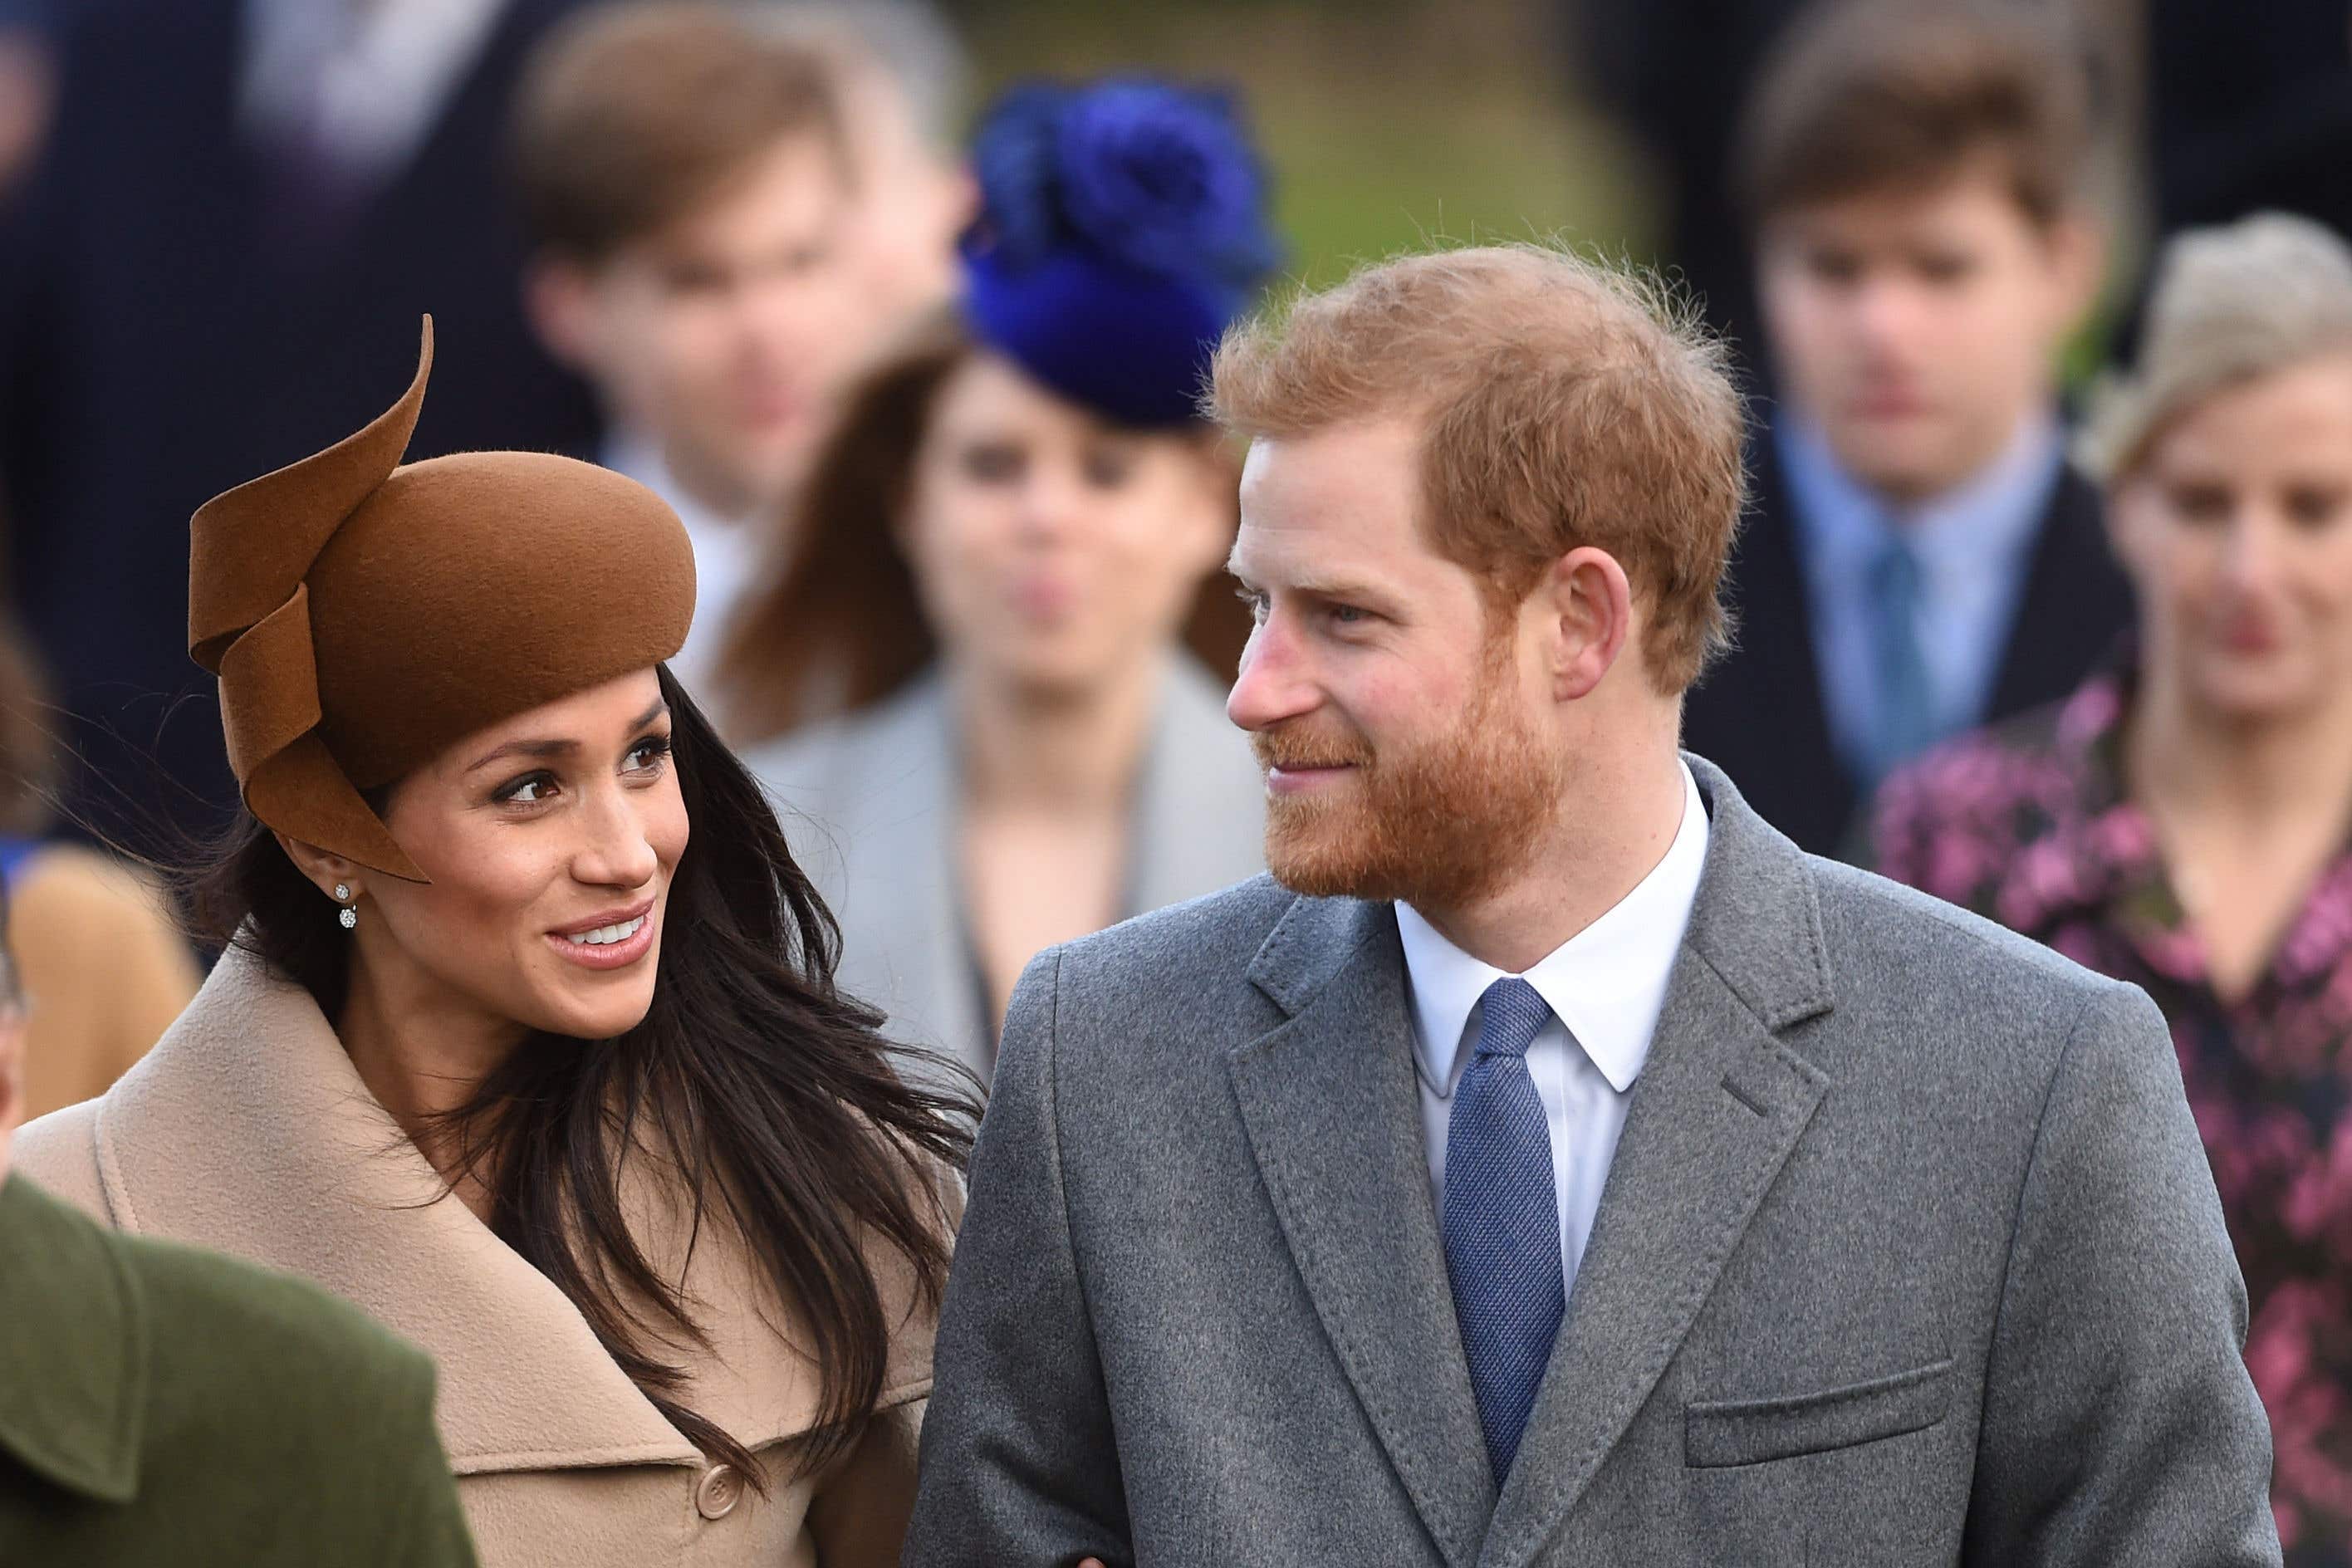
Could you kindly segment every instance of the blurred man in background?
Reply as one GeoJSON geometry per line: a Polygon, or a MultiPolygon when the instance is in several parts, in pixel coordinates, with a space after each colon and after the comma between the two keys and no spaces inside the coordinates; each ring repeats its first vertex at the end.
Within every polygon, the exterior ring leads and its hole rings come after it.
{"type": "Polygon", "coordinates": [[[78,815],[145,847],[156,826],[209,827],[234,798],[209,711],[165,717],[212,683],[185,658],[186,518],[209,494],[362,425],[376,411],[376,388],[350,375],[412,353],[415,320],[428,309],[465,353],[445,360],[413,456],[473,447],[584,447],[594,437],[586,394],[543,356],[526,330],[515,279],[523,256],[499,158],[512,79],[530,46],[577,0],[90,0],[51,8],[57,104],[41,154],[0,211],[0,476],[8,509],[7,583],[58,684],[81,766],[67,790],[78,815]]]}
{"type": "Polygon", "coordinates": [[[2126,625],[2129,594],[2106,549],[2095,489],[2068,466],[2056,397],[2057,353],[2100,286],[2102,240],[2082,194],[2089,120],[2078,58],[2051,28],[2015,6],[1830,4],[1807,16],[1759,86],[1744,135],[1746,199],[1755,225],[1759,296],[1778,396],[1756,450],[1757,503],[1732,567],[1740,645],[1689,697],[1685,742],[1722,764],[1765,818],[1815,853],[1839,847],[1860,798],[1889,770],[1948,735],[2057,698],[2079,682],[2126,625]]]}
{"type": "Polygon", "coordinates": [[[657,491],[687,520],[701,586],[694,634],[674,667],[690,689],[700,689],[730,616],[777,547],[776,531],[845,384],[911,316],[943,300],[953,283],[953,239],[967,204],[911,79],[847,13],[777,5],[719,5],[694,0],[655,0],[593,12],[558,36],[534,63],[518,108],[517,162],[533,254],[528,288],[535,323],[551,349],[593,384],[608,421],[601,459],[657,491]]]}

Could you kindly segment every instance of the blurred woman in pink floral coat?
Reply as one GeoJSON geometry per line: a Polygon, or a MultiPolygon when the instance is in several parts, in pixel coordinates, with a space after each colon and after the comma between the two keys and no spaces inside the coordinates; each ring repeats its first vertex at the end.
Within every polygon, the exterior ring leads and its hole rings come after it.
{"type": "Polygon", "coordinates": [[[2179,237],[2165,253],[2138,374],[2104,388],[2085,437],[2086,458],[2107,484],[2114,543],[2136,586],[2140,625],[2137,644],[2062,705],[1957,742],[1887,781],[1870,811],[1865,859],[1884,873],[2000,921],[2091,967],[2144,986],[2166,1013],[2251,1297],[2247,1360],[2275,1428],[2274,1506],[2291,1568],[2352,1563],[2352,249],[2323,228],[2269,215],[2179,237]]]}

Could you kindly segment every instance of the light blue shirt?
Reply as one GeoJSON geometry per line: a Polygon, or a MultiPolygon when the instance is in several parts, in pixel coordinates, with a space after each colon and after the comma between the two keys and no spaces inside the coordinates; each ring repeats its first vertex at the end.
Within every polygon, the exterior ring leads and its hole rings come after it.
{"type": "Polygon", "coordinates": [[[1970,481],[1927,501],[1897,507],[1842,469],[1817,426],[1791,414],[1776,420],[1773,435],[1791,503],[1794,541],[1807,596],[1813,647],[1832,740],[1850,773],[1866,777],[1880,711],[1877,668],[1873,655],[1868,584],[1871,565],[1892,536],[1906,540],[1919,566],[1920,594],[1914,626],[1932,689],[1935,728],[1941,736],[1957,733],[1982,722],[2018,607],[2041,525],[2063,468],[2063,438],[2054,413],[2045,410],[2026,421],[1994,461],[1970,481]]]}

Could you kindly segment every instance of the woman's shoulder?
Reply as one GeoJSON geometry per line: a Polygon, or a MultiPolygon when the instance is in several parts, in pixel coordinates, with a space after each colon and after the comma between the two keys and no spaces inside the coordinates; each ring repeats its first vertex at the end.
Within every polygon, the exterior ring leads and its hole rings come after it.
{"type": "Polygon", "coordinates": [[[154,877],[97,850],[67,841],[43,845],[29,855],[9,890],[10,905],[21,916],[44,925],[66,921],[83,930],[169,929],[173,923],[163,889],[154,877]]]}
{"type": "Polygon", "coordinates": [[[923,677],[879,701],[852,711],[814,722],[745,750],[741,756],[746,766],[769,792],[796,802],[835,796],[853,797],[872,786],[874,775],[887,769],[902,772],[933,754],[946,758],[943,695],[936,678],[923,677]]]}
{"type": "Polygon", "coordinates": [[[2099,789],[2097,748],[2089,742],[2111,725],[2091,710],[2108,701],[2106,683],[2097,681],[2064,700],[2022,713],[1949,741],[1890,775],[1873,796],[1865,813],[1864,864],[1873,870],[1962,906],[1983,910],[2018,853],[2082,811],[2085,799],[2099,789]]]}
{"type": "Polygon", "coordinates": [[[96,1124],[100,1100],[89,1100],[56,1110],[25,1124],[10,1142],[10,1167],[50,1194],[104,1225],[115,1223],[106,1197],[98,1151],[96,1124]]]}

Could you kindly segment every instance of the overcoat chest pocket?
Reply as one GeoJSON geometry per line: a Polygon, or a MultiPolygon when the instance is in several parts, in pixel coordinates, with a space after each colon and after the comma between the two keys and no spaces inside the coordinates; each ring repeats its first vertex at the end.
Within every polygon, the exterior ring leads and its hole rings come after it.
{"type": "Polygon", "coordinates": [[[1925,1429],[1945,1419],[1953,1364],[1948,1358],[1906,1372],[1811,1394],[1758,1400],[1691,1402],[1685,1410],[1685,1464],[1693,1468],[1742,1466],[1845,1447],[1925,1429]]]}

